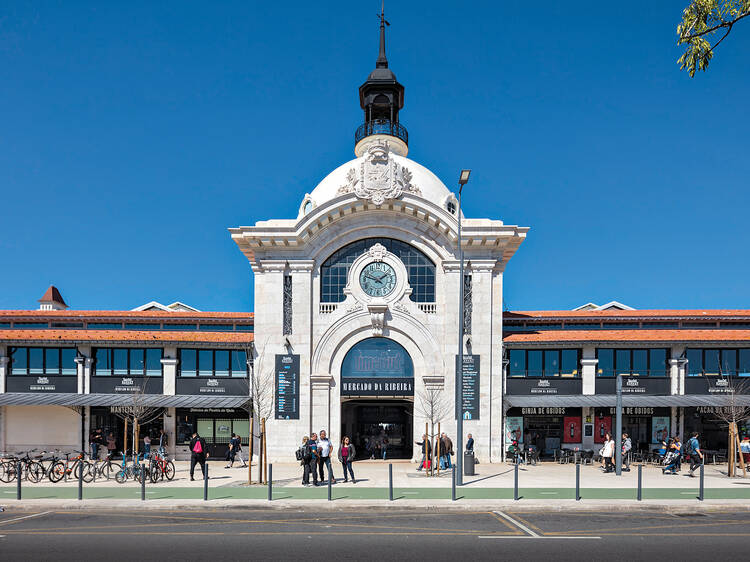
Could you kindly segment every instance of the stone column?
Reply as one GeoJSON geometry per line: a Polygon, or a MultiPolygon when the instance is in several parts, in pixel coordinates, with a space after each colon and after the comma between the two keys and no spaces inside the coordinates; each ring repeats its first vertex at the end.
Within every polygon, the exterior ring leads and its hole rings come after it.
{"type": "MultiPolygon", "coordinates": [[[[318,433],[321,429],[326,429],[331,437],[331,433],[334,428],[331,427],[332,419],[332,407],[331,400],[333,377],[331,374],[324,373],[311,375],[310,380],[310,433],[314,432],[318,433]]],[[[338,435],[340,428],[337,428],[335,434],[338,435]]]]}
{"type": "Polygon", "coordinates": [[[6,392],[6,377],[8,376],[8,372],[10,368],[10,358],[4,355],[5,351],[5,348],[0,348],[0,393],[6,392]]]}
{"type": "Polygon", "coordinates": [[[176,395],[176,381],[178,361],[177,356],[177,349],[174,347],[166,347],[165,346],[161,363],[163,367],[163,395],[176,395]]]}
{"type": "Polygon", "coordinates": [[[595,348],[590,346],[584,346],[582,353],[581,366],[582,388],[582,393],[585,395],[595,395],[596,369],[598,362],[595,353],[595,348]]]}
{"type": "Polygon", "coordinates": [[[77,391],[79,394],[83,394],[85,390],[86,386],[85,381],[85,365],[86,357],[75,358],[77,377],[77,391]]]}
{"type": "Polygon", "coordinates": [[[176,446],[177,428],[176,409],[174,408],[167,408],[163,417],[163,427],[168,437],[167,454],[174,459],[176,454],[176,446]]]}

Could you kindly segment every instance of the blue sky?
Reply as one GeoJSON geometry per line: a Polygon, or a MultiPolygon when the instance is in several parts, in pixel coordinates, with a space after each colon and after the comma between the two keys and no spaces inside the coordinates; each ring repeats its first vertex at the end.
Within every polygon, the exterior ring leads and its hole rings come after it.
{"type": "MultiPolygon", "coordinates": [[[[253,310],[252,273],[225,229],[269,218],[293,218],[303,197],[330,171],[353,156],[353,132],[362,119],[356,90],[374,66],[377,53],[377,1],[309,3],[164,3],[6,2],[0,10],[0,272],[0,308],[32,308],[51,282],[76,309],[129,309],[150,300],[180,300],[204,310],[253,310]]],[[[570,308],[588,301],[618,300],[639,308],[748,308],[748,235],[750,159],[747,154],[750,24],[740,25],[720,47],[708,72],[691,79],[678,69],[675,29],[686,0],[640,4],[588,2],[532,5],[526,2],[389,2],[388,59],[407,92],[401,120],[409,130],[410,156],[453,186],[462,167],[474,169],[465,197],[465,213],[532,227],[527,239],[506,269],[505,300],[511,309],[570,308]]]]}

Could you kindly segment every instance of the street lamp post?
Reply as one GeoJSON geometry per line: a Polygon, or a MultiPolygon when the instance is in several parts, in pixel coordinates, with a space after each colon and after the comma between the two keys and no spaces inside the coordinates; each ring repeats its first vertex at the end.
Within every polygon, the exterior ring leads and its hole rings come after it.
{"type": "Polygon", "coordinates": [[[616,417],[615,460],[615,469],[617,477],[621,475],[622,467],[622,384],[622,375],[617,373],[616,384],[616,417]]]}
{"type": "Polygon", "coordinates": [[[458,248],[460,265],[459,270],[459,321],[458,344],[458,355],[455,378],[455,409],[457,421],[456,447],[457,451],[456,468],[458,473],[456,477],[456,485],[463,486],[463,416],[462,405],[463,395],[463,364],[464,310],[464,265],[461,228],[462,223],[461,206],[462,189],[468,181],[471,171],[465,169],[460,172],[459,185],[459,192],[457,213],[458,229],[458,248]]]}

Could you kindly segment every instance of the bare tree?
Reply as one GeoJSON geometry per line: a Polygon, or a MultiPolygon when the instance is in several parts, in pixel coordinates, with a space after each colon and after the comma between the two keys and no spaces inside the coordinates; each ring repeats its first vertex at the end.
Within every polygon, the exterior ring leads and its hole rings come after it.
{"type": "MultiPolygon", "coordinates": [[[[433,388],[427,388],[418,392],[415,407],[418,414],[428,422],[430,429],[428,436],[430,443],[434,442],[435,436],[435,426],[449,416],[453,408],[453,404],[449,397],[443,389],[433,388]]],[[[434,462],[429,466],[434,467],[434,462]]]]}
{"type": "Polygon", "coordinates": [[[744,463],[739,446],[738,428],[740,424],[750,418],[750,404],[748,400],[748,391],[750,391],[750,380],[734,381],[731,376],[717,380],[726,382],[725,406],[719,407],[714,415],[722,425],[726,424],[728,429],[728,477],[735,477],[737,456],[744,474],[746,474],[744,463]]]}
{"type": "MultiPolygon", "coordinates": [[[[259,456],[262,460],[263,468],[259,467],[259,483],[262,483],[265,472],[265,445],[267,438],[265,431],[265,420],[272,415],[274,403],[274,366],[267,358],[266,350],[270,337],[267,337],[257,355],[255,355],[252,346],[246,346],[246,352],[248,357],[253,359],[253,365],[250,370],[249,381],[249,392],[250,400],[247,407],[250,415],[251,440],[259,439],[259,456]]],[[[249,460],[250,467],[252,464],[252,453],[249,460]]],[[[251,484],[251,473],[249,472],[248,480],[251,484]]],[[[249,446],[253,452],[252,442],[249,446]]]]}
{"type": "MultiPolygon", "coordinates": [[[[139,435],[139,427],[144,424],[148,424],[164,414],[164,408],[160,407],[156,407],[148,405],[146,389],[150,378],[147,376],[143,378],[141,385],[137,386],[129,396],[128,404],[111,408],[111,412],[118,416],[126,422],[131,424],[132,440],[133,456],[138,449],[139,435]]],[[[123,458],[125,457],[127,448],[124,442],[123,458]]]]}

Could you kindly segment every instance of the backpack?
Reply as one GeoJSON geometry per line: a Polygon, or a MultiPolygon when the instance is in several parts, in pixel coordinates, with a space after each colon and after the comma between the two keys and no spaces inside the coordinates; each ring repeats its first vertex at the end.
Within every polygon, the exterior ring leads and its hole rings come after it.
{"type": "Polygon", "coordinates": [[[691,455],[695,453],[694,441],[694,437],[688,440],[689,441],[685,444],[684,453],[687,455],[691,455]]]}
{"type": "Polygon", "coordinates": [[[203,448],[200,439],[197,439],[195,444],[193,448],[193,452],[199,454],[203,452],[203,448]]]}
{"type": "Polygon", "coordinates": [[[297,461],[303,461],[305,456],[305,446],[300,446],[295,452],[295,456],[297,461]]]}

